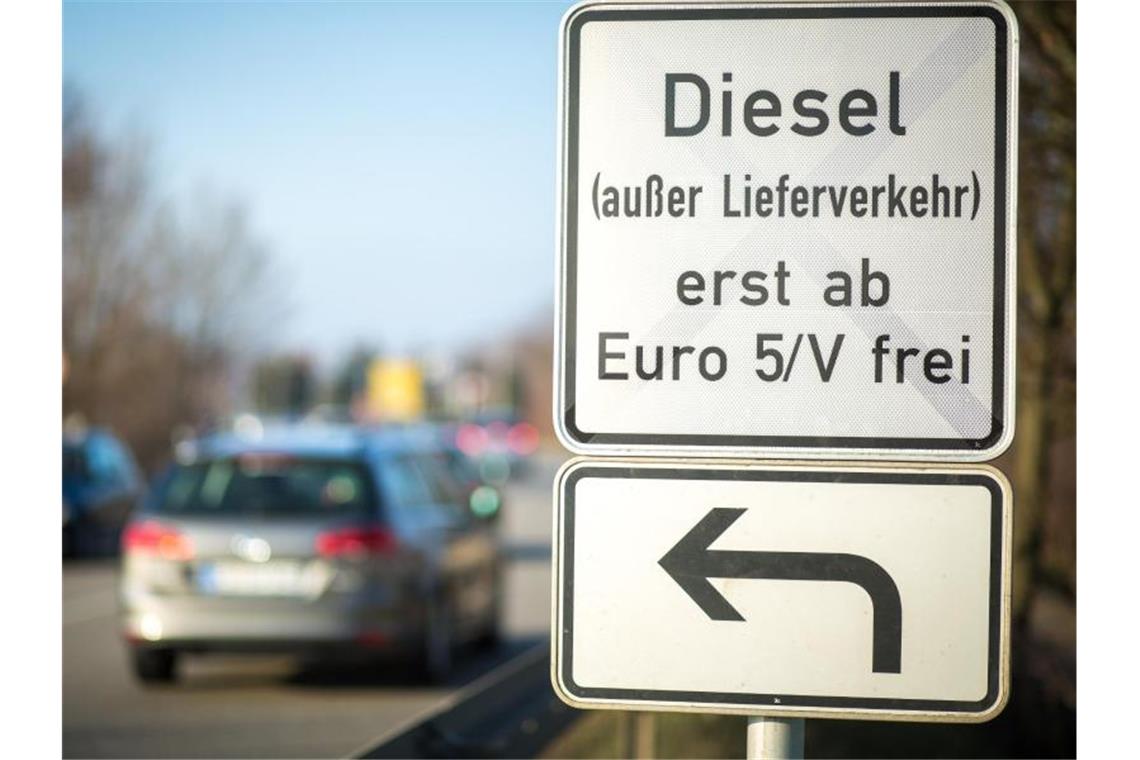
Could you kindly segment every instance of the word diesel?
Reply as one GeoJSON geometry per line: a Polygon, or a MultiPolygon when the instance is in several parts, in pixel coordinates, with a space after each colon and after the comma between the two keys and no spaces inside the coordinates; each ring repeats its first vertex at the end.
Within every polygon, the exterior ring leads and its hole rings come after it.
{"type": "MultiPolygon", "coordinates": [[[[702,76],[692,73],[666,73],[665,78],[665,137],[686,137],[701,134],[708,126],[712,117],[710,85],[702,76]],[[696,118],[687,124],[679,124],[677,115],[679,98],[686,102],[685,115],[696,112],[696,118]],[[691,107],[695,99],[697,108],[691,107]]],[[[781,128],[780,121],[785,117],[785,103],[778,94],[765,89],[757,89],[743,98],[738,120],[749,133],[762,137],[774,136],[781,128]]],[[[836,115],[840,126],[844,132],[854,136],[866,136],[877,130],[874,121],[879,115],[878,101],[872,93],[863,89],[853,89],[840,96],[836,115]]],[[[798,119],[788,127],[799,136],[812,137],[824,134],[831,126],[831,116],[825,106],[831,95],[818,89],[805,89],[791,96],[791,107],[798,119]]],[[[888,129],[893,135],[904,136],[907,128],[900,123],[900,72],[892,71],[889,75],[887,102],[888,106],[888,129]]],[[[719,114],[721,136],[728,137],[733,134],[734,118],[734,92],[726,87],[721,92],[719,114]]],[[[732,72],[722,74],[722,81],[727,85],[732,83],[732,72]]]]}

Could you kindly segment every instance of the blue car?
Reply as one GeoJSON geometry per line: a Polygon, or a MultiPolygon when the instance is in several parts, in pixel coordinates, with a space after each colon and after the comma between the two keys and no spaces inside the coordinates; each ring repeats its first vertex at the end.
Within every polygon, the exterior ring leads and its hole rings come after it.
{"type": "Polygon", "coordinates": [[[62,462],[63,551],[65,556],[113,553],[118,545],[119,536],[130,512],[141,493],[141,484],[137,466],[128,448],[111,433],[97,428],[91,428],[78,433],[66,434],[63,439],[62,462]]]}

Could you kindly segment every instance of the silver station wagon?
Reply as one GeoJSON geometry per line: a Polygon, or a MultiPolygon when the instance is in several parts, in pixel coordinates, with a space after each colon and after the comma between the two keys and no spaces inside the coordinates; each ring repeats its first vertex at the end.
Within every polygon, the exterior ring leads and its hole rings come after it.
{"type": "Polygon", "coordinates": [[[124,530],[121,593],[124,632],[136,676],[146,683],[175,680],[179,656],[186,652],[232,651],[371,652],[414,658],[425,674],[436,680],[447,678],[457,645],[497,639],[501,560],[493,527],[469,510],[467,487],[453,476],[438,436],[428,429],[291,428],[244,436],[226,434],[186,445],[124,530]]]}

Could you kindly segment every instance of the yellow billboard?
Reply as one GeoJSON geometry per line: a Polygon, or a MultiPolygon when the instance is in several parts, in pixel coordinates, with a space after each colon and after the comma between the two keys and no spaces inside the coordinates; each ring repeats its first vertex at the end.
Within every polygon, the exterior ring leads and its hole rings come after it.
{"type": "Polygon", "coordinates": [[[411,360],[399,359],[376,359],[368,366],[366,388],[366,400],[367,416],[374,421],[397,421],[404,422],[418,419],[423,416],[425,408],[425,398],[423,374],[418,364],[411,360]]]}

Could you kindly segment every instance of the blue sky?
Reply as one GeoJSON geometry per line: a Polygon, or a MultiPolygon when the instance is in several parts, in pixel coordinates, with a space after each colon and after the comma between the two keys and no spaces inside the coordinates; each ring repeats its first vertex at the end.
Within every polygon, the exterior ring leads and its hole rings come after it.
{"type": "Polygon", "coordinates": [[[281,267],[291,308],[277,346],[305,349],[328,361],[360,340],[398,351],[453,348],[496,337],[546,315],[552,304],[558,23],[569,2],[429,3],[66,3],[64,7],[64,77],[84,92],[100,123],[110,132],[143,132],[151,142],[162,191],[185,202],[203,187],[244,201],[255,229],[281,267]]]}

